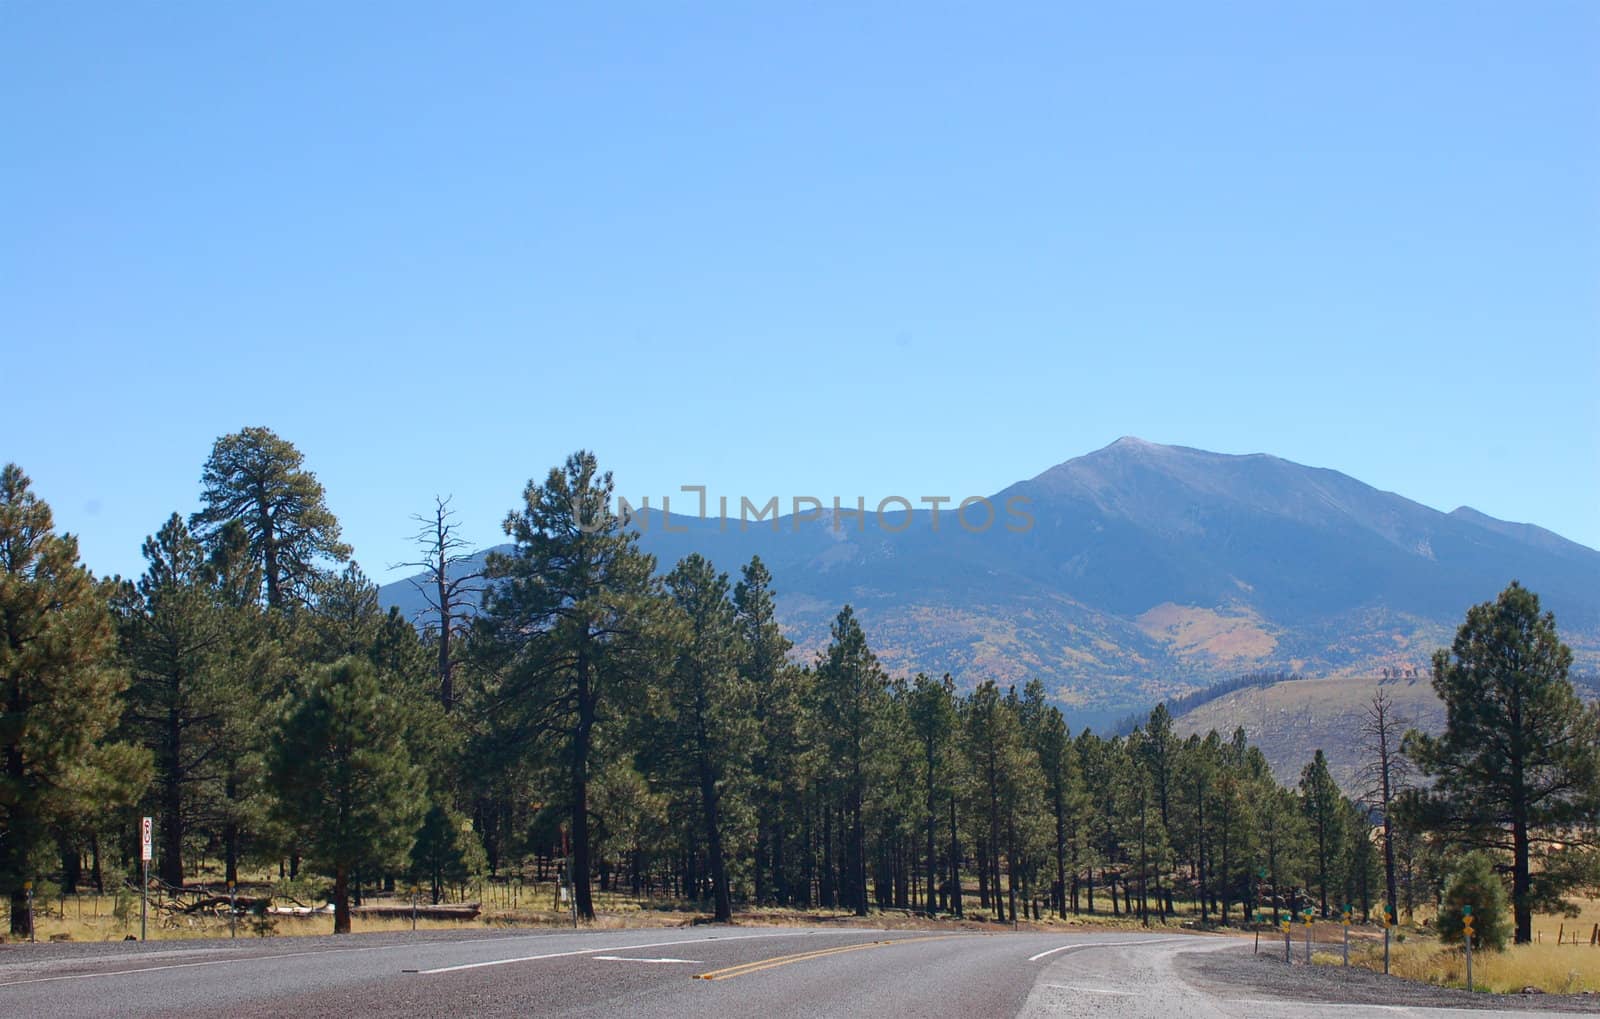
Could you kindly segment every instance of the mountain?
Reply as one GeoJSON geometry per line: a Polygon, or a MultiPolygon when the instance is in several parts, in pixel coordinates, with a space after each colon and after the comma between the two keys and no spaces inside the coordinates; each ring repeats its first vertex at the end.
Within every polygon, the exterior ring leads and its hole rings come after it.
{"type": "MultiPolygon", "coordinates": [[[[965,686],[989,676],[1007,684],[1038,676],[1080,723],[1099,723],[1242,672],[1274,670],[1341,676],[1424,666],[1434,648],[1447,643],[1469,604],[1491,598],[1514,577],[1540,594],[1585,667],[1600,661],[1600,553],[1532,525],[1507,523],[1463,507],[1448,515],[1329,470],[1307,467],[1268,455],[1226,455],[1126,438],[995,493],[991,525],[982,504],[969,507],[963,527],[950,506],[910,512],[891,504],[880,518],[869,504],[865,521],[848,514],[741,521],[642,511],[635,517],[643,545],[667,568],[688,551],[700,551],[730,573],[758,553],[774,574],[782,621],[805,661],[827,641],[828,623],[843,603],[853,604],[886,666],[897,673],[950,672],[965,686]]],[[[384,587],[381,597],[409,612],[421,606],[413,588],[404,581],[384,587]]]]}

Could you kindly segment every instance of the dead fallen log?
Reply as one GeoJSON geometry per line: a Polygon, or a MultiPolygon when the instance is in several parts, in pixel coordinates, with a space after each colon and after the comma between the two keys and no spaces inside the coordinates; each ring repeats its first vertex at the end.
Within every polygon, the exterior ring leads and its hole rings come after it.
{"type": "MultiPolygon", "coordinates": [[[[460,904],[418,904],[415,908],[415,915],[421,919],[450,920],[475,920],[481,913],[481,903],[460,904]]],[[[413,914],[413,908],[410,903],[390,902],[364,905],[352,908],[352,914],[373,918],[396,918],[409,919],[413,914]]]]}
{"type": "Polygon", "coordinates": [[[312,916],[322,914],[332,914],[334,910],[334,905],[330,903],[324,906],[315,907],[307,906],[283,906],[269,905],[264,911],[268,914],[279,916],[312,916]]]}
{"type": "MultiPolygon", "coordinates": [[[[227,911],[231,900],[226,896],[212,896],[200,899],[182,908],[182,912],[190,914],[205,911],[227,911]]],[[[264,907],[271,902],[270,898],[238,896],[233,901],[239,911],[248,912],[264,907]]]]}

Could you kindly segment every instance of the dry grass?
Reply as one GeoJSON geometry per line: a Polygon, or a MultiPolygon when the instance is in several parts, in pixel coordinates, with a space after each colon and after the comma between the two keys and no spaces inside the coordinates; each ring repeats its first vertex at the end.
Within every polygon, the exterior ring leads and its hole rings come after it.
{"type": "MultiPolygon", "coordinates": [[[[1512,994],[1531,986],[1547,993],[1600,992],[1600,947],[1588,944],[1595,924],[1600,922],[1600,900],[1585,900],[1578,918],[1536,916],[1533,925],[1537,941],[1531,945],[1510,946],[1503,952],[1481,950],[1474,953],[1474,983],[1477,988],[1512,994]],[[1558,945],[1555,938],[1564,931],[1566,942],[1558,945]],[[1578,932],[1578,945],[1571,944],[1574,931],[1578,932]]],[[[1413,928],[1402,931],[1405,940],[1391,947],[1391,973],[1402,978],[1444,986],[1465,987],[1465,958],[1459,946],[1443,946],[1429,933],[1413,928]]],[[[1382,944],[1364,943],[1359,950],[1352,944],[1351,963],[1382,971],[1382,944]]],[[[1329,956],[1327,962],[1338,965],[1339,957],[1329,956]]]]}
{"type": "MultiPolygon", "coordinates": [[[[514,891],[503,882],[459,889],[449,898],[481,903],[482,913],[472,920],[418,918],[417,930],[477,930],[515,927],[544,928],[570,926],[572,913],[558,902],[554,884],[518,883],[514,891]]],[[[38,901],[35,914],[36,940],[119,941],[139,934],[139,901],[135,895],[84,894],[38,901]]],[[[874,911],[864,919],[837,910],[751,907],[735,912],[734,923],[757,926],[856,926],[897,929],[1013,929],[1013,924],[998,925],[978,906],[975,890],[968,899],[968,919],[932,918],[907,910],[874,911]]],[[[594,890],[597,919],[589,929],[622,929],[680,927],[710,921],[709,911],[701,904],[635,899],[622,893],[594,890]]],[[[153,900],[147,922],[147,937],[152,940],[229,937],[228,919],[207,913],[185,914],[157,908],[153,900]]],[[[332,932],[332,914],[320,912],[310,915],[272,914],[263,925],[253,917],[239,918],[236,937],[323,935],[332,932]]],[[[1099,913],[1060,920],[1047,917],[1014,925],[1021,930],[1139,929],[1137,918],[1099,913]]],[[[364,915],[358,911],[352,918],[354,932],[396,932],[412,930],[410,917],[364,915]]],[[[368,904],[404,904],[410,900],[391,896],[368,896],[368,904]]],[[[1171,917],[1165,928],[1175,931],[1191,919],[1183,915],[1171,917]]],[[[1152,927],[1162,926],[1152,917],[1152,927]]]]}
{"type": "MultiPolygon", "coordinates": [[[[1600,992],[1600,948],[1534,944],[1509,947],[1505,952],[1479,951],[1474,954],[1474,986],[1480,989],[1506,993],[1517,993],[1530,986],[1547,993],[1600,992]]],[[[1413,940],[1391,947],[1391,974],[1403,978],[1442,986],[1465,987],[1465,960],[1460,948],[1441,946],[1435,940],[1413,940]]],[[[1352,964],[1382,972],[1382,950],[1365,944],[1359,951],[1352,945],[1352,964]]],[[[1320,956],[1317,961],[1337,965],[1340,961],[1337,955],[1320,956]]]]}
{"type": "MultiPolygon", "coordinates": [[[[137,898],[124,897],[124,916],[118,917],[116,896],[86,894],[35,905],[36,940],[119,941],[138,936],[140,928],[139,905],[137,898]]],[[[208,915],[174,915],[151,908],[147,918],[147,937],[152,940],[227,937],[230,929],[227,919],[208,915]]],[[[268,934],[281,936],[328,934],[332,927],[332,915],[292,916],[275,914],[268,934]]],[[[395,931],[412,929],[410,919],[386,918],[356,917],[355,928],[364,931],[395,931]]],[[[484,918],[474,921],[418,919],[417,929],[440,930],[479,929],[486,925],[484,918]]],[[[239,938],[258,937],[250,918],[239,919],[236,932],[239,938]]],[[[540,922],[530,914],[529,922],[540,922]]]]}

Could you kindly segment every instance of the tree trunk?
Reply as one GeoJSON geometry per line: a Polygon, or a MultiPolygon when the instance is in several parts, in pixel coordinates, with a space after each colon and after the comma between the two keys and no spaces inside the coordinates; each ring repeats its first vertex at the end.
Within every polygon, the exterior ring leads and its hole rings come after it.
{"type": "Polygon", "coordinates": [[[169,758],[168,767],[162,781],[161,834],[161,857],[159,863],[159,877],[163,882],[181,889],[185,880],[182,855],[183,832],[181,812],[182,806],[182,791],[180,766],[182,739],[182,725],[175,706],[167,714],[167,735],[165,751],[169,758]]]}
{"type": "MultiPolygon", "coordinates": [[[[0,838],[0,873],[10,885],[10,934],[15,938],[26,938],[30,933],[26,896],[22,884],[31,878],[28,855],[40,827],[31,811],[27,799],[11,806],[7,816],[8,826],[4,838],[0,838]]],[[[6,748],[6,775],[13,789],[26,789],[26,775],[21,747],[14,743],[6,748]]],[[[9,705],[14,717],[21,717],[21,695],[14,681],[9,705]]]]}
{"type": "Polygon", "coordinates": [[[1391,815],[1392,786],[1385,711],[1381,706],[1377,718],[1377,733],[1379,741],[1380,777],[1384,831],[1383,835],[1386,902],[1389,914],[1394,920],[1399,921],[1393,826],[1391,815]]]}
{"type": "Polygon", "coordinates": [[[936,853],[937,799],[935,780],[936,749],[932,740],[927,743],[926,768],[926,785],[927,789],[926,804],[925,872],[927,912],[931,914],[937,911],[936,887],[937,861],[936,853]]]}
{"type": "Polygon", "coordinates": [[[590,843],[587,770],[591,733],[595,720],[596,707],[591,688],[590,665],[585,652],[579,651],[577,672],[577,703],[579,715],[574,737],[572,772],[572,879],[577,918],[591,923],[595,918],[590,882],[590,843]]]}
{"type": "Polygon", "coordinates": [[[978,880],[979,908],[986,910],[990,909],[990,871],[988,842],[980,835],[976,840],[976,855],[978,866],[978,880]]]}
{"type": "Polygon", "coordinates": [[[23,940],[28,938],[31,932],[29,922],[28,900],[25,891],[19,888],[10,894],[10,935],[17,940],[23,940]]]}
{"type": "Polygon", "coordinates": [[[1205,865],[1206,861],[1205,824],[1204,802],[1205,798],[1203,786],[1197,786],[1196,807],[1197,814],[1196,831],[1197,838],[1196,871],[1200,912],[1200,921],[1203,928],[1209,923],[1208,900],[1205,865]]]}
{"type": "Polygon", "coordinates": [[[1056,877],[1054,889],[1054,904],[1058,919],[1067,919],[1066,843],[1064,807],[1058,788],[1055,807],[1055,849],[1056,877]]]}
{"type": "Polygon", "coordinates": [[[999,921],[1004,923],[1006,919],[1002,897],[999,862],[1000,832],[998,779],[995,749],[991,746],[988,750],[986,763],[989,815],[988,861],[991,886],[999,921]]]}
{"type": "Polygon", "coordinates": [[[701,759],[700,778],[706,835],[713,890],[715,921],[724,923],[731,922],[731,897],[720,828],[719,801],[715,778],[710,767],[701,759]]]}
{"type": "Polygon", "coordinates": [[[259,507],[259,521],[263,552],[263,571],[265,575],[268,608],[273,610],[281,609],[283,600],[279,573],[278,550],[272,515],[264,502],[259,507]]]}
{"type": "Polygon", "coordinates": [[[58,839],[58,846],[62,869],[61,894],[75,894],[82,875],[82,855],[74,841],[62,834],[58,839]]]}
{"type": "Polygon", "coordinates": [[[439,636],[438,663],[440,701],[443,711],[448,714],[453,706],[453,665],[450,652],[453,618],[448,571],[449,559],[449,538],[446,521],[447,512],[441,502],[436,513],[436,550],[438,558],[434,578],[437,586],[436,593],[440,623],[439,636]]]}
{"type": "Polygon", "coordinates": [[[235,819],[233,804],[238,798],[237,778],[231,764],[225,782],[225,798],[229,801],[228,815],[223,827],[225,881],[231,884],[237,885],[240,842],[239,827],[235,819]]]}
{"type": "Polygon", "coordinates": [[[951,908],[957,918],[964,917],[960,871],[961,858],[957,820],[956,798],[952,793],[949,805],[950,839],[950,851],[949,855],[951,908]]]}
{"type": "Polygon", "coordinates": [[[825,805],[822,811],[823,825],[821,836],[822,852],[822,867],[819,879],[819,894],[822,905],[828,908],[838,908],[838,893],[834,862],[832,828],[833,810],[825,805]]]}
{"type": "Polygon", "coordinates": [[[1007,827],[1007,866],[1009,909],[1013,924],[1018,918],[1017,912],[1018,904],[1018,849],[1016,836],[1015,813],[1009,811],[1007,827]]]}
{"type": "Polygon", "coordinates": [[[347,934],[351,932],[350,892],[349,883],[349,869],[345,864],[336,865],[334,895],[335,903],[334,934],[347,934]]]}
{"type": "Polygon", "coordinates": [[[1531,923],[1529,845],[1528,825],[1520,816],[1513,821],[1514,854],[1513,865],[1513,905],[1515,925],[1514,940],[1516,944],[1526,944],[1532,942],[1531,923]]]}

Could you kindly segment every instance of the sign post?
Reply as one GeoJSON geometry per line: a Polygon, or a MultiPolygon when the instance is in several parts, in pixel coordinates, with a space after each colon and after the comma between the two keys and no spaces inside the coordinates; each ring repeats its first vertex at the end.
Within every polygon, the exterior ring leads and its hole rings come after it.
{"type": "Polygon", "coordinates": [[[1303,917],[1306,930],[1305,955],[1305,960],[1308,965],[1312,962],[1312,940],[1313,910],[1308,906],[1304,911],[1303,917]]]}
{"type": "Polygon", "coordinates": [[[147,932],[147,909],[149,870],[149,865],[153,855],[153,819],[147,816],[142,818],[141,833],[141,926],[140,941],[145,941],[147,932]]]}
{"type": "Polygon", "coordinates": [[[30,879],[23,882],[27,905],[27,920],[30,944],[36,942],[36,937],[34,927],[34,915],[33,904],[34,896],[33,883],[30,879]]]}
{"type": "Polygon", "coordinates": [[[411,911],[412,931],[415,932],[417,928],[418,898],[419,892],[419,885],[414,882],[411,886],[410,890],[411,894],[411,911]]]}
{"type": "Polygon", "coordinates": [[[1462,909],[1463,937],[1465,952],[1465,964],[1467,988],[1469,992],[1473,991],[1472,945],[1474,933],[1474,919],[1472,913],[1473,907],[1469,904],[1463,904],[1462,909]]]}
{"type": "Polygon", "coordinates": [[[1349,967],[1349,930],[1353,913],[1353,905],[1346,903],[1343,913],[1343,966],[1349,967]]]}
{"type": "Polygon", "coordinates": [[[229,915],[230,917],[230,938],[236,939],[236,923],[237,919],[236,898],[236,886],[235,882],[230,880],[228,883],[228,892],[230,907],[229,915]]]}
{"type": "Polygon", "coordinates": [[[1287,965],[1292,964],[1291,952],[1292,948],[1291,936],[1292,928],[1292,914],[1286,914],[1281,922],[1284,935],[1284,960],[1287,965]]]}

